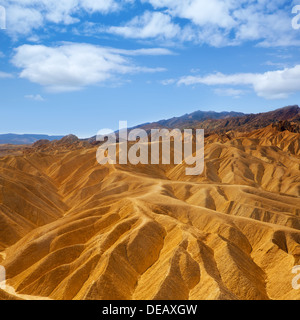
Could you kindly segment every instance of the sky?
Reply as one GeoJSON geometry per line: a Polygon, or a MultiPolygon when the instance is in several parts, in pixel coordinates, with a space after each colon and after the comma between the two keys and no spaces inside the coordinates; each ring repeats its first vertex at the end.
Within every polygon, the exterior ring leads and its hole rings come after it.
{"type": "Polygon", "coordinates": [[[118,129],[119,121],[127,120],[129,126],[180,116],[197,110],[210,111],[235,111],[247,113],[265,112],[289,105],[300,104],[300,1],[266,0],[87,0],[0,0],[0,133],[19,133],[64,135],[72,133],[82,138],[91,137],[104,128],[118,129]]]}

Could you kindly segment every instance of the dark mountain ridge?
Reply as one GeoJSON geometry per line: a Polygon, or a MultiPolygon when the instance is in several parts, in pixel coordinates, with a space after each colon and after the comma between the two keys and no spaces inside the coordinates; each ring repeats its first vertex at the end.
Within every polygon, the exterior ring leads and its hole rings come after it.
{"type": "Polygon", "coordinates": [[[0,134],[0,144],[6,144],[23,145],[35,143],[36,141],[43,140],[47,140],[51,141],[55,140],[59,140],[63,138],[63,136],[52,136],[40,134],[14,134],[10,133],[8,134],[0,134]]]}
{"type": "Polygon", "coordinates": [[[176,128],[180,129],[197,128],[205,129],[207,133],[224,133],[228,131],[235,130],[243,132],[251,131],[262,128],[280,121],[288,121],[298,123],[300,123],[300,109],[298,105],[281,108],[270,112],[254,114],[245,114],[232,112],[228,113],[224,112],[223,113],[205,112],[198,111],[178,118],[173,118],[168,120],[164,120],[139,126],[137,127],[147,130],[158,128],[176,128]]]}

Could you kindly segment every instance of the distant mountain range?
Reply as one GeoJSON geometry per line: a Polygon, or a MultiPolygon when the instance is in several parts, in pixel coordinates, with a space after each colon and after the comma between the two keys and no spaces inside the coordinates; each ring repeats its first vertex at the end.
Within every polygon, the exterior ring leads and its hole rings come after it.
{"type": "MultiPolygon", "coordinates": [[[[300,109],[298,105],[281,108],[270,112],[255,114],[247,114],[236,112],[229,112],[197,111],[193,113],[184,115],[180,117],[174,117],[170,119],[149,123],[142,124],[133,128],[140,128],[150,132],[151,129],[158,129],[162,128],[173,129],[185,129],[194,128],[205,129],[206,134],[219,133],[225,133],[233,130],[243,132],[248,132],[266,127],[270,125],[278,125],[283,130],[287,130],[295,132],[300,132],[300,109]]],[[[0,144],[10,144],[21,145],[32,144],[43,139],[43,143],[55,140],[61,140],[64,136],[57,136],[26,134],[22,135],[12,134],[2,134],[0,137],[0,144]]],[[[96,136],[91,138],[80,140],[94,144],[96,141],[96,136]]],[[[67,136],[69,141],[71,136],[67,136]]]]}
{"type": "Polygon", "coordinates": [[[186,127],[193,127],[199,123],[209,120],[216,120],[233,118],[246,116],[246,114],[237,112],[220,112],[220,113],[212,111],[197,111],[190,114],[186,114],[180,117],[174,117],[170,119],[166,120],[162,120],[157,122],[143,124],[138,126],[139,128],[143,127],[144,128],[156,126],[166,128],[182,128],[182,126],[186,127]]]}
{"type": "MultiPolygon", "coordinates": [[[[247,114],[235,112],[221,112],[219,113],[211,111],[206,112],[204,111],[197,111],[193,113],[184,115],[180,117],[175,117],[167,120],[163,120],[151,123],[147,123],[131,128],[132,129],[140,128],[146,130],[149,134],[152,129],[163,129],[161,128],[174,129],[204,129],[206,134],[210,135],[214,133],[225,133],[233,130],[243,132],[249,132],[266,127],[270,125],[278,125],[283,131],[285,127],[288,131],[300,132],[300,109],[298,105],[281,108],[270,112],[255,114],[247,114]],[[281,123],[283,122],[289,122],[287,123],[281,123]]],[[[93,137],[86,140],[91,143],[96,143],[96,136],[93,137]]]]}
{"type": "Polygon", "coordinates": [[[277,123],[281,121],[292,121],[300,124],[300,109],[298,105],[281,108],[270,112],[255,114],[247,114],[232,112],[223,112],[219,113],[213,112],[205,112],[199,111],[179,117],[141,125],[137,127],[148,131],[155,128],[167,128],[171,129],[174,128],[183,129],[196,128],[205,129],[206,133],[224,133],[232,130],[243,131],[251,131],[265,127],[271,124],[277,123]]]}
{"type": "Polygon", "coordinates": [[[51,141],[55,140],[59,140],[63,138],[63,136],[53,136],[38,134],[20,134],[22,135],[16,134],[0,134],[0,144],[6,144],[23,145],[35,143],[36,141],[43,140],[47,140],[51,141]]]}
{"type": "MultiPolygon", "coordinates": [[[[176,128],[177,129],[184,129],[193,128],[197,127],[200,123],[211,120],[231,119],[231,118],[247,116],[243,113],[235,112],[225,112],[203,111],[197,111],[190,114],[186,114],[180,117],[174,117],[170,119],[151,123],[145,123],[132,128],[130,129],[134,129],[138,128],[146,130],[148,133],[152,129],[158,129],[163,128],[172,129],[176,128]]],[[[96,135],[95,136],[87,140],[93,144],[96,140],[96,135]]]]}

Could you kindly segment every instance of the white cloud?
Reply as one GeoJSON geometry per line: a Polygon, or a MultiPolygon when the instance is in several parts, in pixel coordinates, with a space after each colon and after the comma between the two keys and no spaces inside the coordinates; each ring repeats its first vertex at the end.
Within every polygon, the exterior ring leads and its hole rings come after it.
{"type": "Polygon", "coordinates": [[[273,46],[287,46],[300,44],[299,33],[295,32],[291,27],[291,2],[284,0],[276,0],[272,1],[264,0],[255,1],[241,0],[168,0],[142,0],[142,2],[151,4],[155,10],[160,10],[173,18],[169,22],[171,25],[176,20],[181,19],[183,27],[180,36],[181,40],[208,44],[216,47],[232,45],[238,45],[247,41],[254,41],[258,42],[260,46],[268,47],[273,46]]]}
{"type": "Polygon", "coordinates": [[[47,23],[64,24],[68,25],[69,24],[75,23],[80,21],[78,17],[83,11],[91,14],[96,13],[100,13],[105,14],[116,11],[121,9],[124,4],[133,2],[133,0],[96,0],[98,1],[90,0],[37,0],[0,0],[0,4],[6,9],[6,18],[7,32],[15,36],[21,34],[25,35],[30,33],[33,30],[39,29],[47,23]]]}
{"type": "MultiPolygon", "coordinates": [[[[103,12],[105,13],[118,10],[125,1],[105,0],[96,0],[98,1],[92,0],[81,0],[79,2],[83,9],[90,12],[103,12]]],[[[129,2],[133,2],[131,1],[126,1],[129,2]]]]}
{"type": "Polygon", "coordinates": [[[229,0],[224,1],[218,0],[184,0],[186,1],[178,0],[143,0],[143,2],[148,2],[152,4],[154,8],[167,8],[169,13],[174,16],[190,20],[195,24],[201,26],[208,24],[213,24],[223,28],[230,28],[235,25],[235,21],[230,14],[230,10],[234,8],[234,4],[236,1],[229,0]]]}
{"type": "Polygon", "coordinates": [[[43,86],[48,90],[53,92],[74,91],[79,90],[87,86],[101,84],[114,81],[118,76],[122,75],[145,72],[157,72],[166,71],[162,68],[149,68],[141,66],[136,66],[128,56],[133,56],[137,54],[159,54],[168,52],[157,49],[128,50],[130,51],[101,47],[89,44],[65,43],[56,47],[49,47],[41,45],[23,45],[15,49],[15,53],[12,62],[16,67],[22,69],[20,77],[43,86]]]}
{"type": "Polygon", "coordinates": [[[25,98],[30,100],[42,102],[43,101],[45,101],[43,97],[41,95],[37,94],[35,95],[25,95],[25,98]]]}
{"type": "MultiPolygon", "coordinates": [[[[90,28],[93,32],[117,34],[128,38],[141,39],[152,39],[182,41],[191,41],[200,44],[204,43],[216,47],[232,45],[238,45],[247,41],[254,41],[263,47],[300,45],[299,31],[291,29],[291,21],[293,16],[291,12],[292,6],[290,1],[282,0],[203,0],[87,0],[0,0],[0,4],[6,8],[7,14],[7,32],[16,38],[20,35],[30,35],[33,30],[37,30],[50,24],[56,24],[60,31],[64,26],[79,22],[83,15],[98,13],[105,14],[117,12],[124,8],[125,4],[135,3],[134,12],[141,12],[139,15],[120,25],[102,25],[94,30],[94,23],[90,21],[85,21],[87,32],[90,28]]],[[[78,25],[74,30],[78,30],[78,25]]]]}
{"type": "Polygon", "coordinates": [[[41,13],[37,10],[31,8],[23,7],[16,5],[11,5],[6,8],[6,13],[7,19],[6,24],[7,28],[7,32],[14,35],[19,34],[26,34],[30,33],[32,29],[36,29],[42,27],[43,23],[43,17],[41,13]]]}
{"type": "Polygon", "coordinates": [[[127,38],[142,39],[168,40],[191,41],[199,43],[208,43],[213,46],[222,46],[228,44],[228,39],[224,36],[224,32],[220,32],[214,24],[210,24],[200,29],[191,24],[182,25],[174,22],[174,17],[170,14],[166,12],[157,12],[145,11],[142,16],[137,16],[122,26],[113,26],[100,29],[97,31],[120,35],[127,38]]]}
{"type": "Polygon", "coordinates": [[[227,75],[220,73],[213,74],[202,77],[192,76],[184,77],[178,81],[178,84],[193,85],[198,84],[202,84],[210,86],[226,85],[235,86],[251,86],[258,96],[268,99],[281,99],[286,98],[292,94],[300,92],[300,65],[297,65],[292,68],[286,68],[282,70],[272,71],[261,73],[246,73],[227,75]]]}
{"type": "Polygon", "coordinates": [[[236,29],[236,38],[238,41],[242,41],[255,40],[253,41],[261,40],[259,45],[264,47],[277,46],[299,45],[300,41],[298,35],[291,27],[291,19],[292,19],[290,6],[287,6],[280,10],[280,5],[286,4],[286,1],[278,0],[280,1],[274,1],[274,7],[270,7],[270,3],[265,1],[258,2],[258,4],[251,4],[243,8],[240,8],[233,13],[234,17],[238,22],[238,29],[236,29]]]}
{"type": "Polygon", "coordinates": [[[111,27],[107,29],[107,33],[112,33],[124,36],[124,37],[133,38],[143,39],[148,38],[167,38],[167,39],[176,37],[180,35],[181,29],[180,27],[172,22],[172,18],[167,14],[159,12],[154,12],[146,11],[142,16],[136,17],[125,25],[117,27],[111,27]]]}

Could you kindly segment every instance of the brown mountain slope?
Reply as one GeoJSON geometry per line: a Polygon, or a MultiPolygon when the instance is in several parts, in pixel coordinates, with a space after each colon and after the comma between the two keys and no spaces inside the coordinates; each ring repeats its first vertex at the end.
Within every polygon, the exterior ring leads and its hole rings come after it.
{"type": "Polygon", "coordinates": [[[39,150],[40,146],[22,156],[5,157],[0,160],[0,182],[2,186],[0,216],[7,226],[5,232],[0,232],[1,245],[0,262],[6,269],[9,284],[18,294],[55,299],[296,299],[300,299],[300,292],[293,289],[291,283],[294,276],[291,272],[293,266],[300,263],[300,134],[280,130],[272,125],[264,129],[245,134],[211,135],[206,139],[205,154],[205,171],[201,176],[189,177],[184,174],[185,167],[181,165],[100,166],[96,161],[96,148],[83,147],[39,150]]]}

